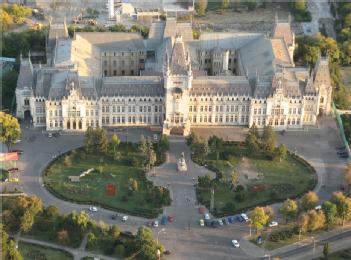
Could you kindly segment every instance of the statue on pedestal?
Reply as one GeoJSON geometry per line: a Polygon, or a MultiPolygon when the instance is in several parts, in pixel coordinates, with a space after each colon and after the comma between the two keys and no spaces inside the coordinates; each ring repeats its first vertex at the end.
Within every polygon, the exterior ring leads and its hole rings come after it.
{"type": "Polygon", "coordinates": [[[178,171],[182,172],[183,171],[187,171],[187,165],[184,157],[184,153],[182,151],[181,156],[178,161],[177,166],[178,171]]]}

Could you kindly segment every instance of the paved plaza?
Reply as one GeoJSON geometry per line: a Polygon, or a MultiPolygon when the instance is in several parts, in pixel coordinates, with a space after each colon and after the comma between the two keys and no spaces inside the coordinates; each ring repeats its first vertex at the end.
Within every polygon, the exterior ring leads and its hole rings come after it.
{"type": "MultiPolygon", "coordinates": [[[[164,208],[164,214],[174,216],[175,222],[165,225],[166,233],[159,233],[159,239],[172,253],[168,259],[253,259],[262,258],[266,253],[243,238],[249,234],[249,228],[246,224],[237,223],[219,228],[207,228],[198,226],[198,221],[202,216],[198,214],[198,207],[195,195],[194,185],[198,176],[206,174],[215,175],[206,169],[195,164],[190,159],[190,151],[183,137],[170,136],[170,149],[165,163],[149,172],[147,177],[156,184],[168,187],[172,198],[171,206],[164,208]],[[178,172],[176,162],[183,151],[188,167],[188,172],[178,172]],[[235,238],[241,243],[241,248],[233,248],[230,241],[235,238]]],[[[43,185],[41,175],[43,170],[54,157],[61,153],[84,145],[84,134],[67,134],[56,137],[48,138],[46,134],[38,130],[23,128],[22,141],[14,147],[24,151],[18,164],[21,172],[21,186],[24,192],[30,195],[38,195],[46,205],[52,204],[57,206],[62,213],[83,210],[87,211],[88,205],[81,205],[60,200],[47,191],[43,185]]],[[[309,162],[316,168],[319,181],[316,190],[321,200],[327,199],[333,191],[338,190],[342,181],[342,172],[347,160],[340,159],[336,154],[335,147],[342,144],[333,118],[324,118],[317,128],[304,131],[287,132],[283,135],[277,132],[277,142],[286,144],[290,150],[295,151],[309,162]]],[[[136,231],[139,225],[144,224],[149,220],[137,217],[131,217],[126,223],[111,219],[112,211],[99,208],[97,213],[91,214],[92,218],[103,221],[110,224],[115,223],[121,226],[122,230],[136,231]]],[[[152,137],[153,133],[145,129],[136,128],[117,132],[122,141],[127,141],[137,142],[141,135],[152,137]]],[[[220,131],[235,136],[243,136],[244,129],[222,129],[220,131]]],[[[155,236],[163,226],[153,229],[155,236]]],[[[214,130],[211,134],[217,134],[214,130]]],[[[276,203],[275,208],[280,205],[276,203]]]]}

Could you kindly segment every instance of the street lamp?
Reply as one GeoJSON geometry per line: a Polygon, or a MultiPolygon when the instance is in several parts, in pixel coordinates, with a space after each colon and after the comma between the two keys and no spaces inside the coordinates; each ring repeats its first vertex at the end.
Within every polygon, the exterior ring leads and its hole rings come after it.
{"type": "Polygon", "coordinates": [[[313,236],[311,237],[313,241],[313,257],[315,255],[316,247],[316,241],[314,237],[313,236]]]}
{"type": "Polygon", "coordinates": [[[271,258],[271,255],[267,254],[265,254],[264,257],[268,257],[268,260],[272,259],[271,258]]]}
{"type": "Polygon", "coordinates": [[[159,242],[159,234],[162,233],[166,233],[164,228],[162,228],[162,229],[158,231],[157,236],[157,245],[159,242]]]}

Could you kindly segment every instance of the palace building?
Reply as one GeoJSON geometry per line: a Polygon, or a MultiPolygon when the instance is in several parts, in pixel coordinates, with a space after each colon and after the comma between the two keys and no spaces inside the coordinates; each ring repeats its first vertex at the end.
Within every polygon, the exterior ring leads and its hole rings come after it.
{"type": "Polygon", "coordinates": [[[199,39],[193,39],[191,23],[177,23],[175,19],[169,19],[165,22],[152,23],[147,40],[137,33],[95,32],[76,32],[73,39],[70,38],[65,24],[51,24],[46,45],[47,64],[32,65],[30,56],[21,59],[20,72],[16,89],[17,117],[30,119],[34,127],[43,127],[48,131],[84,131],[89,127],[149,126],[162,128],[165,134],[175,133],[188,135],[192,127],[231,126],[249,127],[254,124],[260,128],[266,125],[270,125],[277,130],[302,128],[315,125],[319,115],[331,113],[331,105],[332,89],[327,58],[320,57],[313,69],[296,67],[293,60],[295,37],[288,22],[276,22],[271,34],[218,32],[202,33],[199,39]]]}

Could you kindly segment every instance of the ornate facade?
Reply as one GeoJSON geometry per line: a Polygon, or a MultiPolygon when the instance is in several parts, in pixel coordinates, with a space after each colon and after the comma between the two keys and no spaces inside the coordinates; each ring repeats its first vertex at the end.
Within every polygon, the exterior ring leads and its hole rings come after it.
{"type": "Polygon", "coordinates": [[[152,23],[148,39],[144,39],[137,33],[114,33],[110,32],[76,33],[73,39],[68,38],[66,25],[51,25],[47,45],[47,64],[33,66],[29,57],[21,59],[20,73],[16,88],[17,114],[18,118],[30,118],[35,127],[44,127],[49,131],[85,131],[87,127],[148,126],[162,127],[164,134],[177,133],[188,135],[192,126],[243,126],[248,127],[254,124],[259,127],[271,125],[276,129],[293,129],[316,125],[317,115],[330,113],[332,88],[329,74],[328,59],[320,58],[313,69],[295,67],[293,57],[295,38],[289,23],[276,22],[275,28],[270,36],[258,33],[203,33],[198,40],[192,39],[192,26],[168,18],[167,22],[152,23]]]}

